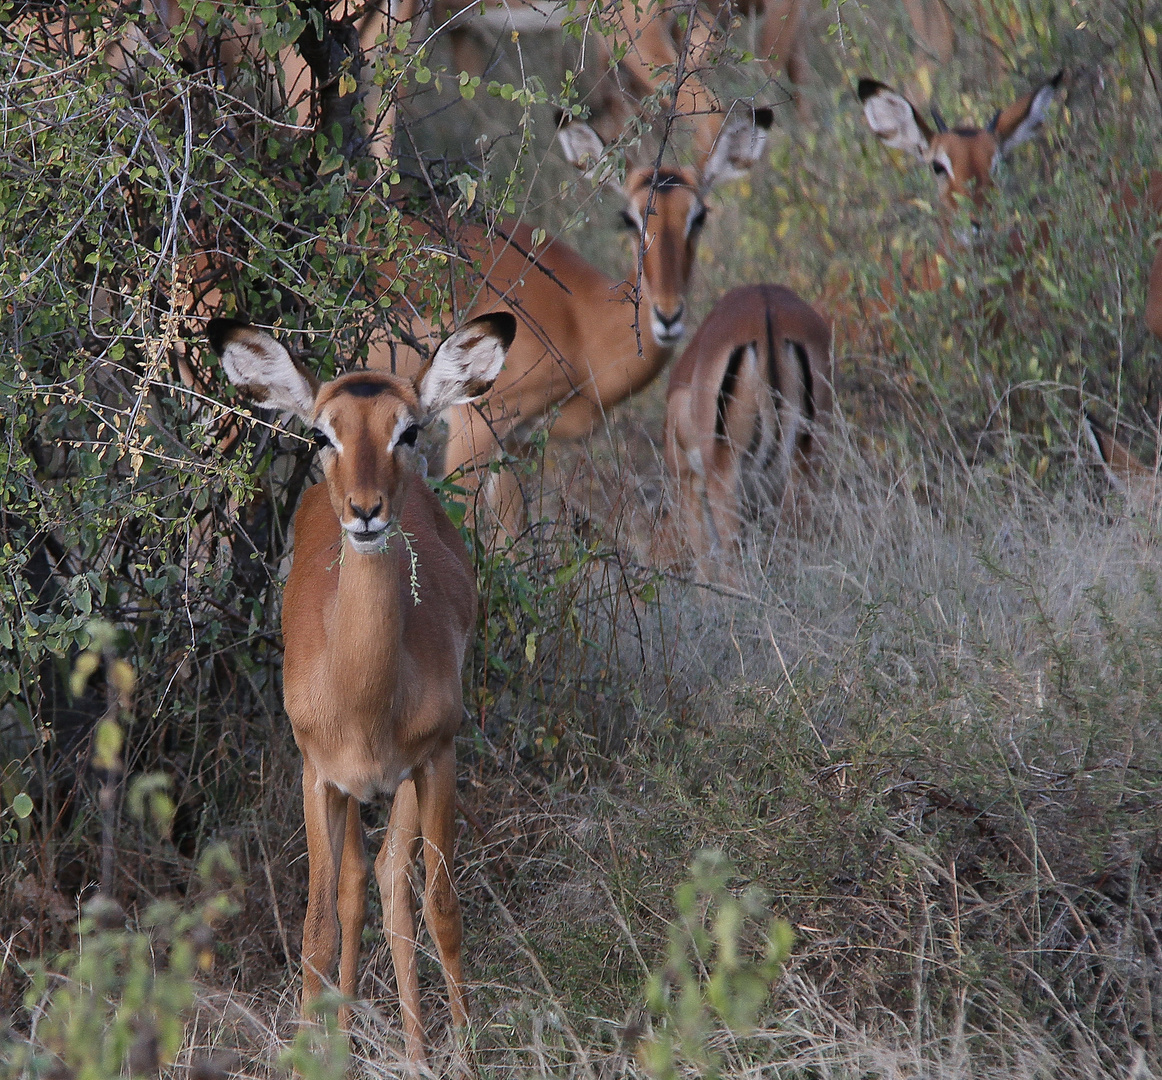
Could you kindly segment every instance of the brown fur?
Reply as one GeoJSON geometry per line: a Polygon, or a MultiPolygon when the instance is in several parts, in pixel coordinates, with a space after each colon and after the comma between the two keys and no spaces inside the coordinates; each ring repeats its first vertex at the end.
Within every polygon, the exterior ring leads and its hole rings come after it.
{"type": "Polygon", "coordinates": [[[780,500],[783,510],[805,512],[805,490],[817,468],[821,437],[833,407],[829,329],[819,313],[789,289],[773,285],[753,285],[730,290],[710,312],[672,371],[667,397],[664,449],[667,469],[678,484],[677,509],[655,554],[663,561],[680,561],[683,551],[698,560],[714,554],[727,555],[737,547],[747,490],[780,500]],[[794,342],[804,351],[808,370],[804,372],[794,342]],[[754,348],[740,363],[735,350],[754,348]]]}
{"type": "Polygon", "coordinates": [[[284,702],[303,760],[303,793],[309,869],[308,903],[303,935],[303,1008],[306,1015],[332,972],[340,941],[339,988],[347,999],[356,996],[360,941],[365,918],[367,869],[358,803],[382,793],[394,795],[386,842],[375,863],[401,1002],[408,1058],[419,1062],[426,1057],[417,978],[410,875],[422,841],[426,873],[424,916],[444,969],[453,1025],[465,1025],[460,912],[451,877],[454,849],[455,761],[453,739],[463,716],[461,669],[475,621],[477,594],[470,554],[436,497],[415,474],[415,453],[406,434],[450,403],[463,402],[476,385],[489,385],[516,330],[510,314],[481,317],[449,338],[415,379],[378,372],[354,372],[320,386],[273,338],[235,320],[213,320],[206,332],[234,384],[258,389],[266,401],[295,412],[327,438],[321,457],[325,480],[306,492],[295,518],[295,553],[282,604],[284,702]]]}

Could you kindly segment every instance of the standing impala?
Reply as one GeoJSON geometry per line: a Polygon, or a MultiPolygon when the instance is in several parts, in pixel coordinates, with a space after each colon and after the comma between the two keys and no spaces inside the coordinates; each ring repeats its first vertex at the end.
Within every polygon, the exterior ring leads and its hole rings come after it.
{"type": "Polygon", "coordinates": [[[816,470],[822,432],[826,427],[833,402],[830,353],[831,335],[826,321],[793,291],[778,285],[751,285],[730,290],[712,309],[672,371],[667,397],[664,450],[668,470],[678,483],[677,507],[654,554],[662,561],[680,562],[683,547],[697,559],[728,556],[737,545],[745,504],[773,503],[785,512],[804,514],[805,488],[816,470]]]}
{"type": "Polygon", "coordinates": [[[325,480],[307,491],[295,518],[295,554],[283,602],[284,701],[303,760],[303,794],[309,870],[308,904],[302,946],[304,1015],[332,972],[341,933],[340,990],[348,1000],[355,996],[360,939],[365,919],[367,871],[359,804],[378,794],[395,794],[386,839],[375,864],[401,1004],[408,1058],[422,1063],[425,1056],[418,987],[410,876],[421,843],[426,873],[424,916],[444,970],[453,1025],[465,1025],[460,910],[452,879],[455,778],[454,737],[462,717],[461,669],[477,609],[473,568],[462,539],[416,470],[414,448],[418,429],[444,408],[468,401],[486,390],[498,373],[516,327],[510,313],[475,318],[449,337],[414,379],[361,370],[320,385],[270,336],[231,319],[211,320],[207,333],[230,379],[266,407],[293,412],[318,434],[325,480]]]}
{"type": "MultiPolygon", "coordinates": [[[[509,531],[520,516],[515,478],[508,470],[494,476],[486,469],[505,443],[520,445],[553,408],[560,410],[550,429],[551,437],[572,438],[589,434],[608,409],[647,386],[668,362],[685,330],[686,298],[691,282],[699,236],[707,215],[706,196],[716,183],[741,175],[760,159],[773,118],[771,110],[742,107],[723,124],[710,155],[696,168],[630,169],[620,190],[625,200],[622,216],[634,241],[635,258],[626,280],[618,281],[598,270],[559,239],[534,245],[532,230],[524,224],[490,235],[479,229],[465,231],[465,249],[480,261],[481,281],[469,314],[506,305],[517,318],[517,330],[506,363],[482,409],[462,407],[451,413],[444,471],[467,469],[466,480],[489,477],[492,502],[509,531]]],[[[605,148],[594,131],[584,123],[569,122],[559,130],[567,158],[587,172],[596,165],[605,148]]],[[[369,359],[373,367],[387,367],[391,359],[385,347],[369,359]]]]}

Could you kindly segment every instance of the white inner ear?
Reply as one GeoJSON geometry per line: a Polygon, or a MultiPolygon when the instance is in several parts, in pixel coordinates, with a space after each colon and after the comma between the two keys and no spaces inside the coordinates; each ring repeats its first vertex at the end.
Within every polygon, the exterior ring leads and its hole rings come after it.
{"type": "Polygon", "coordinates": [[[756,124],[752,116],[738,116],[723,125],[702,171],[701,190],[706,191],[717,183],[740,178],[756,164],[763,154],[768,136],[768,130],[756,124]]]}
{"type": "Polygon", "coordinates": [[[880,90],[864,103],[863,109],[868,125],[876,136],[889,147],[908,151],[923,160],[928,152],[930,143],[917,122],[913,107],[904,97],[889,90],[880,90]]]}
{"type": "Polygon", "coordinates": [[[416,424],[416,420],[409,413],[404,413],[399,416],[392,434],[389,440],[387,448],[389,452],[395,448],[401,435],[410,427],[416,424]]]}
{"type": "Polygon", "coordinates": [[[696,196],[687,215],[685,227],[685,231],[686,237],[690,235],[694,220],[704,208],[704,203],[696,196]]]}
{"type": "Polygon", "coordinates": [[[500,372],[508,348],[487,325],[480,325],[481,320],[475,320],[454,333],[440,345],[427,369],[421,374],[418,388],[422,413],[431,416],[451,406],[465,403],[485,392],[500,372]]]}
{"type": "Polygon", "coordinates": [[[574,121],[566,124],[558,130],[557,135],[566,158],[570,163],[590,177],[594,175],[605,151],[605,147],[599,136],[589,125],[579,121],[574,121]]]}
{"type": "Polygon", "coordinates": [[[1039,89],[1034,96],[1026,116],[1000,147],[1000,154],[1007,154],[1010,150],[1032,138],[1046,118],[1048,110],[1056,95],[1056,88],[1051,84],[1047,84],[1039,89]]]}
{"type": "MultiPolygon", "coordinates": [[[[950,158],[945,150],[939,149],[932,154],[932,160],[943,165],[946,171],[948,180],[955,180],[955,175],[950,158]]],[[[942,178],[937,177],[938,180],[942,178]]]]}
{"type": "Polygon", "coordinates": [[[314,426],[326,436],[332,448],[338,453],[342,453],[343,447],[336,435],[333,427],[329,421],[325,416],[320,416],[315,419],[314,426]]]}
{"type": "Polygon", "coordinates": [[[269,335],[249,327],[232,330],[221,354],[223,367],[232,383],[247,392],[263,407],[291,412],[310,423],[314,417],[315,387],[294,362],[285,348],[269,335]]]}

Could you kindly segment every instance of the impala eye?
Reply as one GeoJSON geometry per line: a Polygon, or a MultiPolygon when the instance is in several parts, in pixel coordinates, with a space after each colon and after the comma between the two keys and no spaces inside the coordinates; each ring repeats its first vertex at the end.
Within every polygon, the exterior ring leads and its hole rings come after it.
{"type": "Polygon", "coordinates": [[[410,424],[398,437],[396,445],[414,446],[418,437],[419,428],[417,424],[410,424]]]}
{"type": "Polygon", "coordinates": [[[620,213],[620,215],[624,228],[636,232],[640,232],[640,225],[629,211],[623,209],[620,213]]]}
{"type": "Polygon", "coordinates": [[[327,434],[320,430],[316,430],[314,434],[314,442],[317,449],[329,448],[333,445],[327,434]]]}
{"type": "Polygon", "coordinates": [[[938,161],[932,161],[932,171],[938,176],[948,176],[948,170],[942,162],[938,161]]]}
{"type": "Polygon", "coordinates": [[[701,229],[704,225],[706,221],[708,212],[708,207],[702,206],[692,218],[690,222],[689,230],[691,233],[701,229]]]}

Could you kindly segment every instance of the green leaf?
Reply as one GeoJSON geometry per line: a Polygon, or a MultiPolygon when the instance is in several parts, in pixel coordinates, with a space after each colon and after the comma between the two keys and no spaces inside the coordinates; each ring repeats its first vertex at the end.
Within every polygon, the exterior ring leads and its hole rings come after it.
{"type": "Polygon", "coordinates": [[[28,818],[34,808],[33,800],[27,793],[21,792],[15,796],[12,802],[12,808],[17,817],[22,820],[28,818]]]}

